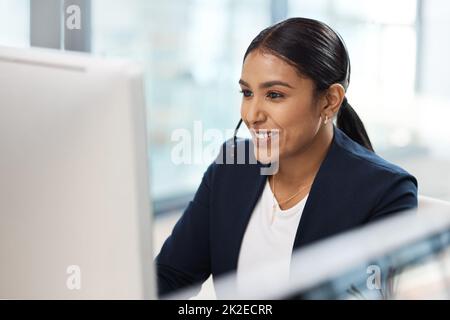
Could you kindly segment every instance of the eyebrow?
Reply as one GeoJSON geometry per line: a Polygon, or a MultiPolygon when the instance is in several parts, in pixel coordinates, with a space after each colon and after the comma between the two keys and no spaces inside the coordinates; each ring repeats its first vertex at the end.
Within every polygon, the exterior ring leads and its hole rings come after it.
{"type": "MultiPolygon", "coordinates": [[[[280,86],[284,86],[293,89],[293,87],[287,83],[282,81],[276,80],[272,80],[274,81],[270,81],[262,83],[258,86],[262,89],[267,88],[278,85],[280,86]]],[[[250,88],[250,85],[246,82],[240,78],[239,83],[250,88]]]]}

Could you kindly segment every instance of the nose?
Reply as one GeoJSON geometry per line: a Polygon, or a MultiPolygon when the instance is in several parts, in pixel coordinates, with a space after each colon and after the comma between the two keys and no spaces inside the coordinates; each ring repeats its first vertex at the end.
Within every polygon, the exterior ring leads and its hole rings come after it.
{"type": "Polygon", "coordinates": [[[264,122],[266,118],[265,112],[261,106],[261,102],[258,102],[258,100],[254,98],[252,101],[248,101],[243,103],[242,108],[242,118],[246,124],[250,127],[254,126],[259,123],[264,122]]]}

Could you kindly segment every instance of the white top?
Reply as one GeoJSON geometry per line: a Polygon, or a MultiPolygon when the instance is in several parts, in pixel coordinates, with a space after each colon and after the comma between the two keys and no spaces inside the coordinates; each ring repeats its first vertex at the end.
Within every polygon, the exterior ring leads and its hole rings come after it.
{"type": "Polygon", "coordinates": [[[269,287],[274,284],[279,285],[285,284],[289,278],[289,270],[293,246],[297,230],[304,207],[308,197],[308,194],[292,208],[285,210],[281,210],[273,195],[272,191],[269,184],[268,178],[262,194],[255,207],[244,235],[239,255],[237,270],[237,283],[239,291],[243,292],[251,286],[254,286],[253,279],[249,276],[255,268],[259,268],[266,264],[272,265],[276,270],[270,270],[271,276],[264,279],[256,279],[260,288],[269,287]],[[276,205],[276,210],[272,218],[274,200],[276,205]]]}

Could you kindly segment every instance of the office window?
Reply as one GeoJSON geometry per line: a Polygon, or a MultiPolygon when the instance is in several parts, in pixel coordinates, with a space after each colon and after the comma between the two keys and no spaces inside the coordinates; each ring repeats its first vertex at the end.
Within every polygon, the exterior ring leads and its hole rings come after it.
{"type": "Polygon", "coordinates": [[[29,0],[0,0],[0,45],[19,47],[28,47],[30,42],[29,39],[29,0]]]}
{"type": "Polygon", "coordinates": [[[403,147],[414,142],[413,128],[416,121],[414,113],[408,112],[415,94],[416,68],[416,15],[416,1],[405,0],[392,2],[386,1],[328,0],[314,1],[310,0],[300,1],[290,0],[289,5],[289,16],[304,16],[321,20],[327,23],[337,30],[343,37],[349,50],[352,66],[351,83],[347,94],[349,101],[364,121],[378,152],[394,148],[403,147]]]}
{"type": "Polygon", "coordinates": [[[122,1],[94,0],[92,4],[92,50],[95,55],[127,57],[140,62],[145,66],[150,148],[152,192],[156,198],[170,196],[187,192],[194,192],[204,171],[213,158],[201,160],[193,155],[193,164],[174,165],[171,160],[171,150],[178,142],[170,140],[173,130],[184,128],[193,133],[196,120],[200,121],[203,132],[211,128],[219,129],[225,138],[226,129],[233,129],[240,117],[240,96],[238,82],[244,51],[252,39],[261,29],[270,24],[270,1],[250,0],[193,0],[187,1],[169,0],[160,2],[143,0],[122,1]]]}

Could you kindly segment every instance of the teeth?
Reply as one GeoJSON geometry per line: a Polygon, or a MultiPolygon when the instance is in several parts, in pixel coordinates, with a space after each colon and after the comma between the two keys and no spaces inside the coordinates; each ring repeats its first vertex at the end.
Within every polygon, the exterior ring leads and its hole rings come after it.
{"type": "Polygon", "coordinates": [[[257,139],[267,139],[272,136],[272,132],[270,131],[262,131],[258,132],[254,131],[254,133],[257,139]]]}
{"type": "Polygon", "coordinates": [[[270,133],[257,133],[256,135],[258,139],[267,139],[270,135],[270,133]]]}

